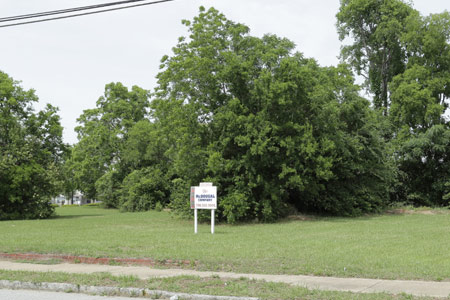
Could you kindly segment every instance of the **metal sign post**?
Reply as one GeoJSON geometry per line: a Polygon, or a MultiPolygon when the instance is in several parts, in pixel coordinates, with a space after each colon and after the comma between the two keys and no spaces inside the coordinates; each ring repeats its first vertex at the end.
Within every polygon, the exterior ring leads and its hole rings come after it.
{"type": "Polygon", "coordinates": [[[200,186],[191,187],[190,200],[191,209],[194,209],[194,231],[196,235],[198,231],[198,214],[197,209],[211,209],[211,234],[214,234],[215,220],[215,209],[217,209],[217,187],[213,186],[212,183],[200,183],[200,186]]]}
{"type": "Polygon", "coordinates": [[[213,208],[211,211],[211,234],[214,234],[214,225],[215,221],[214,219],[215,215],[215,211],[213,208]]]}
{"type": "Polygon", "coordinates": [[[198,230],[198,224],[197,209],[195,206],[195,188],[197,187],[191,187],[190,196],[190,203],[191,209],[194,209],[194,233],[197,234],[198,230]]]}
{"type": "Polygon", "coordinates": [[[197,209],[194,209],[194,217],[195,221],[194,226],[194,231],[196,235],[198,231],[198,222],[197,213],[197,209]]]}

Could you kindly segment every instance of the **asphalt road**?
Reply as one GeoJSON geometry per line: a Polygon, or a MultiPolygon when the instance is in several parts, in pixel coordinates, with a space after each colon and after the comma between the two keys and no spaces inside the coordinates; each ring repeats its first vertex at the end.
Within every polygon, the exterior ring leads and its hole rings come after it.
{"type": "Polygon", "coordinates": [[[0,289],[0,299],[3,300],[106,300],[110,299],[117,300],[136,300],[136,298],[119,297],[103,296],[93,296],[81,294],[69,293],[50,292],[44,291],[20,290],[14,290],[0,289]]]}

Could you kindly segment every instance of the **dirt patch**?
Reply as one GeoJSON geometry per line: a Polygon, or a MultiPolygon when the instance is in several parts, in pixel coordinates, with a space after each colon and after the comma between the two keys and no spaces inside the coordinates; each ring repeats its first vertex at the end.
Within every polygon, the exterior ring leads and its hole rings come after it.
{"type": "Polygon", "coordinates": [[[287,217],[287,220],[304,221],[309,221],[317,219],[312,216],[302,215],[298,214],[300,215],[291,215],[287,217]]]}
{"type": "Polygon", "coordinates": [[[417,209],[418,210],[412,209],[393,209],[385,211],[388,214],[405,214],[409,215],[412,214],[431,215],[436,215],[450,213],[450,210],[449,212],[442,210],[427,209],[423,210],[417,209]]]}
{"type": "Polygon", "coordinates": [[[115,265],[127,265],[150,266],[182,267],[185,266],[196,266],[199,262],[192,262],[188,260],[156,260],[152,259],[122,258],[100,258],[80,256],[69,255],[47,254],[25,253],[0,253],[0,258],[11,260],[26,261],[55,261],[71,263],[96,264],[115,265]]]}
{"type": "Polygon", "coordinates": [[[386,213],[389,214],[397,214],[395,215],[402,214],[406,214],[407,210],[403,209],[390,209],[392,210],[387,210],[386,213]]]}
{"type": "Polygon", "coordinates": [[[416,214],[428,215],[432,215],[439,214],[439,212],[438,211],[428,210],[424,210],[422,211],[416,211],[416,214]]]}

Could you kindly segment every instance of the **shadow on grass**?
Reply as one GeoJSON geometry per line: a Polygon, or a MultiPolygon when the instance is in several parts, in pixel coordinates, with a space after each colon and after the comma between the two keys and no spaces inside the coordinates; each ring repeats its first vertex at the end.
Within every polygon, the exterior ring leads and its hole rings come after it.
{"type": "Polygon", "coordinates": [[[343,216],[321,215],[304,215],[300,214],[296,215],[292,215],[282,219],[275,223],[286,223],[307,222],[334,222],[338,223],[351,222],[360,222],[369,221],[377,218],[384,217],[394,217],[392,218],[404,216],[404,214],[391,214],[384,212],[380,213],[367,214],[356,216],[343,216]]]}
{"type": "Polygon", "coordinates": [[[58,215],[50,217],[49,220],[67,219],[85,218],[88,217],[100,217],[105,215],[97,214],[87,214],[85,215],[64,215],[62,216],[58,215]]]}

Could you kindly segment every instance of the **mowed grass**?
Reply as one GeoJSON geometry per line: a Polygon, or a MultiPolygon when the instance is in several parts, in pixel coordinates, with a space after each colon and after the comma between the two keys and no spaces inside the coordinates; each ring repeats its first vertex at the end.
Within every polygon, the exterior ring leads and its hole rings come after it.
{"type": "Polygon", "coordinates": [[[215,234],[211,236],[209,224],[201,224],[197,236],[193,232],[193,222],[172,217],[168,212],[121,213],[116,210],[106,210],[95,207],[64,207],[56,209],[59,217],[47,220],[21,221],[0,221],[0,252],[23,252],[66,254],[99,257],[117,257],[150,258],[158,260],[171,259],[198,261],[197,269],[217,271],[221,270],[250,273],[285,274],[304,274],[328,276],[398,279],[450,280],[450,214],[444,210],[431,214],[418,214],[386,215],[356,218],[317,218],[310,220],[288,220],[273,224],[217,225],[215,234]]]}
{"type": "Polygon", "coordinates": [[[247,278],[233,279],[228,279],[217,277],[203,278],[192,276],[182,276],[166,278],[154,278],[146,280],[141,280],[132,276],[113,276],[107,273],[81,274],[71,274],[55,272],[42,273],[17,271],[8,271],[0,270],[0,280],[6,280],[38,283],[43,282],[69,283],[77,285],[100,286],[127,287],[146,288],[152,290],[161,290],[175,292],[194,294],[202,294],[228,296],[234,296],[257,297],[263,300],[291,300],[300,299],[304,300],[339,299],[345,300],[349,299],[360,300],[422,300],[433,299],[430,297],[414,297],[410,295],[403,294],[399,295],[391,295],[383,293],[369,294],[359,294],[346,292],[311,290],[302,287],[294,286],[282,283],[276,283],[246,279],[247,278]]]}

